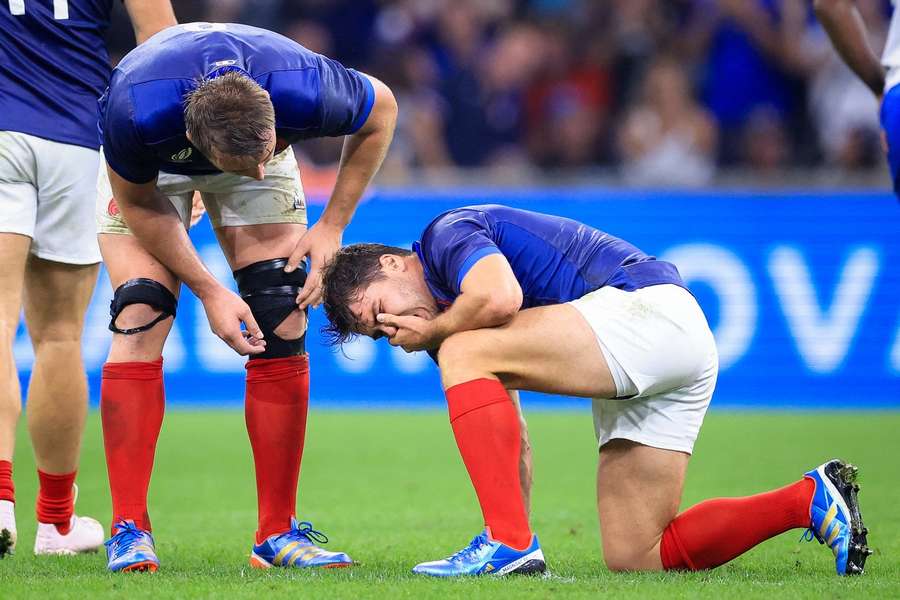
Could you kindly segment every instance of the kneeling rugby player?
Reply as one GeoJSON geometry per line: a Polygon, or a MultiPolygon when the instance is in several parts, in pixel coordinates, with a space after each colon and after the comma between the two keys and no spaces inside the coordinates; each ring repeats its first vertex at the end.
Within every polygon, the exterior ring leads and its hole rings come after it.
{"type": "Polygon", "coordinates": [[[495,205],[454,209],[433,219],[411,251],[377,244],[353,244],[337,253],[324,274],[324,302],[333,341],[338,344],[356,335],[385,338],[408,351],[429,350],[439,364],[454,436],[479,501],[486,527],[468,546],[445,559],[418,564],[413,572],[435,576],[543,572],[544,554],[529,523],[527,505],[528,483],[520,475],[522,424],[509,392],[523,390],[592,398],[595,429],[598,439],[597,502],[605,563],[612,571],[701,570],[724,564],[767,539],[793,528],[805,529],[834,552],[838,575],[861,573],[870,550],[857,503],[856,468],[836,459],[826,462],[783,488],[748,497],[712,499],[678,513],[687,466],[717,380],[718,360],[714,339],[701,308],[684,284],[675,266],[647,255],[629,243],[573,220],[495,205]]]}

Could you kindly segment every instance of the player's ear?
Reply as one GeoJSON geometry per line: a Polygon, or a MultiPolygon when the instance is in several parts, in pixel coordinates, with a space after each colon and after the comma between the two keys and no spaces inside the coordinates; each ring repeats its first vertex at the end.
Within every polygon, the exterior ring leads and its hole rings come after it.
{"type": "Polygon", "coordinates": [[[185,135],[188,141],[192,144],[193,144],[193,142],[191,134],[187,131],[185,131],[185,135]]]}
{"type": "Polygon", "coordinates": [[[384,254],[380,256],[379,260],[382,270],[388,271],[401,272],[406,270],[405,260],[404,262],[401,257],[393,254],[384,254]]]}

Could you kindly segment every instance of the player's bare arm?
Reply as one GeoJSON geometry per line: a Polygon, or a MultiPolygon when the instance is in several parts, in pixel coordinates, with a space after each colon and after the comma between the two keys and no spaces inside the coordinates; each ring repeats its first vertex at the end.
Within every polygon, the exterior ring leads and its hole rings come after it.
{"type": "Polygon", "coordinates": [[[879,99],[884,92],[885,78],[885,71],[878,57],[869,44],[866,26],[854,0],[815,0],[814,6],[817,17],[826,31],[835,48],[845,62],[879,99]]]}
{"type": "Polygon", "coordinates": [[[246,303],[238,296],[220,284],[201,261],[174,207],[157,189],[155,180],[147,183],[138,184],[125,180],[110,167],[108,171],[113,194],[134,235],[146,249],[191,289],[202,300],[212,331],[241,355],[262,353],[264,349],[263,335],[246,303]],[[241,331],[241,323],[245,324],[252,339],[248,340],[241,331]]]}
{"type": "Polygon", "coordinates": [[[349,222],[363,193],[383,161],[393,136],[397,115],[397,104],[392,92],[385,84],[373,77],[367,76],[373,85],[375,94],[373,107],[366,121],[356,133],[346,136],[334,190],[322,215],[315,225],[301,238],[290,257],[285,270],[293,271],[304,257],[309,256],[310,265],[307,283],[298,295],[297,302],[301,309],[321,304],[321,269],[340,247],[343,231],[349,222]]]}
{"type": "Polygon", "coordinates": [[[521,308],[523,299],[522,290],[508,261],[502,254],[491,254],[477,261],[465,276],[460,286],[461,294],[446,311],[431,320],[416,316],[404,316],[385,314],[378,315],[378,323],[395,328],[394,336],[388,336],[391,345],[403,347],[407,352],[437,348],[447,338],[455,333],[463,331],[501,326],[509,322],[521,308]]]}
{"type": "Polygon", "coordinates": [[[166,28],[177,24],[177,22],[170,0],[124,0],[124,4],[134,29],[136,43],[140,44],[158,32],[166,28]]]}

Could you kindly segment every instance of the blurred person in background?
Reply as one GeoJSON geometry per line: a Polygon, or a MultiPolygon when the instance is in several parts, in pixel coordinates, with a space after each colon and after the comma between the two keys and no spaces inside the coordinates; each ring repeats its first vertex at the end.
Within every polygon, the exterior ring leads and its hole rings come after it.
{"type": "Polygon", "coordinates": [[[838,52],[848,66],[865,85],[881,104],[880,117],[895,194],[900,195],[900,85],[900,30],[900,19],[895,2],[886,41],[880,60],[872,45],[872,38],[867,23],[871,24],[873,19],[864,17],[872,12],[865,6],[859,6],[855,0],[815,0],[816,14],[838,52]]]}
{"type": "MultiPolygon", "coordinates": [[[[95,519],[74,515],[75,484],[87,405],[87,383],[80,349],[85,313],[96,282],[100,257],[90,199],[94,196],[98,165],[97,100],[108,82],[110,71],[105,39],[114,0],[65,0],[61,1],[19,0],[0,6],[0,199],[0,259],[3,267],[0,279],[3,338],[0,349],[5,367],[0,396],[0,534],[6,532],[10,546],[16,543],[12,466],[16,430],[22,402],[12,347],[23,304],[27,329],[34,348],[35,359],[27,397],[28,426],[37,465],[39,485],[36,513],[38,523],[34,554],[70,554],[97,549],[103,543],[104,529],[95,519]]],[[[124,0],[137,44],[176,22],[169,0],[124,0]]],[[[0,540],[0,556],[8,549],[0,540]]]]}
{"type": "Polygon", "coordinates": [[[660,59],[649,68],[644,81],[641,101],[627,113],[618,136],[619,149],[623,160],[622,169],[625,180],[631,183],[662,185],[700,186],[709,183],[714,173],[717,138],[716,124],[710,114],[693,99],[688,79],[682,67],[672,59],[660,59]]]}
{"type": "MultiPolygon", "coordinates": [[[[809,99],[809,109],[826,163],[846,169],[871,168],[881,161],[879,109],[878,99],[841,59],[822,28],[810,26],[804,44],[798,44],[807,55],[810,62],[809,99]]],[[[884,47],[887,34],[887,21],[881,0],[858,0],[857,5],[866,27],[869,46],[880,52],[884,47]]]]}
{"type": "Polygon", "coordinates": [[[802,108],[800,83],[792,56],[787,50],[804,36],[804,25],[795,20],[782,18],[783,4],[802,0],[698,0],[693,6],[691,21],[686,30],[684,46],[692,59],[704,64],[706,80],[703,91],[703,101],[716,118],[720,129],[720,160],[728,166],[740,162],[742,143],[748,118],[760,107],[767,107],[778,114],[780,120],[794,119],[802,108]]]}
{"type": "Polygon", "coordinates": [[[543,54],[539,70],[527,90],[524,98],[526,113],[527,141],[530,158],[538,165],[547,168],[561,168],[584,167],[598,162],[602,155],[602,141],[607,130],[613,99],[612,73],[605,47],[601,46],[602,40],[571,40],[571,29],[560,22],[543,28],[543,54]]]}
{"type": "Polygon", "coordinates": [[[737,145],[740,152],[740,164],[747,167],[758,174],[775,174],[787,167],[790,159],[790,145],[785,123],[782,114],[770,106],[759,106],[750,113],[744,122],[741,131],[741,136],[737,145]]]}

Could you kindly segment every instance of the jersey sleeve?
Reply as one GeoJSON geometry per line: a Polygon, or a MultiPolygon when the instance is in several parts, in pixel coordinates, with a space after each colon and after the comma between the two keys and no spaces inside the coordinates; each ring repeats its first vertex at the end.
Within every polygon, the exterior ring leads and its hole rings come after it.
{"type": "Polygon", "coordinates": [[[122,81],[116,83],[115,78],[99,102],[99,125],[104,157],[108,165],[122,178],[136,184],[144,184],[157,178],[160,166],[153,152],[148,149],[141,139],[134,120],[134,109],[131,101],[129,86],[122,81]]]}
{"type": "Polygon", "coordinates": [[[432,274],[442,281],[445,287],[456,295],[460,295],[462,281],[474,265],[483,257],[501,252],[492,236],[492,225],[484,212],[468,209],[458,209],[442,214],[430,224],[423,235],[421,248],[432,274]]]}
{"type": "Polygon", "coordinates": [[[357,71],[345,67],[337,61],[318,55],[320,126],[319,134],[323,136],[339,136],[352,134],[359,130],[368,118],[374,104],[375,94],[373,85],[367,77],[357,71]]]}

